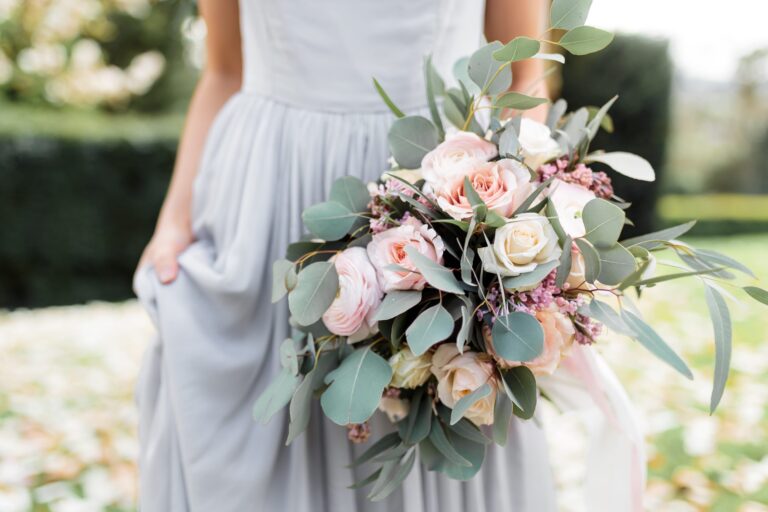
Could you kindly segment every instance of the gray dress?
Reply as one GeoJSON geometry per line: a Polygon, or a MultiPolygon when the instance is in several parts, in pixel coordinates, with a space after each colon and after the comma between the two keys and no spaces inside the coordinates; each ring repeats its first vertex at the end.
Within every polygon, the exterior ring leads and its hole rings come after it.
{"type": "MultiPolygon", "coordinates": [[[[211,129],[195,186],[193,224],[197,241],[180,256],[181,275],[171,285],[160,285],[151,267],[138,270],[134,288],[157,326],[158,336],[147,353],[137,390],[139,416],[141,512],[242,512],[246,511],[343,512],[399,510],[415,512],[554,511],[554,489],[543,433],[535,422],[513,422],[507,447],[490,447],[483,469],[471,481],[459,482],[416,466],[402,488],[380,504],[366,501],[365,490],[351,491],[347,486],[367,475],[371,469],[345,467],[366,445],[352,447],[345,429],[329,422],[315,409],[307,432],[285,447],[288,418],[286,410],[265,426],[256,425],[251,416],[252,405],[279,369],[278,344],[289,334],[287,306],[270,304],[271,265],[302,232],[300,213],[306,206],[324,200],[333,180],[347,174],[373,181],[387,166],[386,133],[393,118],[376,94],[371,79],[375,75],[402,109],[415,112],[425,107],[422,68],[423,57],[431,53],[439,70],[447,78],[454,60],[470,53],[481,43],[484,8],[482,0],[240,0],[245,74],[243,89],[223,107],[211,129]]],[[[392,428],[378,415],[371,423],[375,437],[392,428]]]]}

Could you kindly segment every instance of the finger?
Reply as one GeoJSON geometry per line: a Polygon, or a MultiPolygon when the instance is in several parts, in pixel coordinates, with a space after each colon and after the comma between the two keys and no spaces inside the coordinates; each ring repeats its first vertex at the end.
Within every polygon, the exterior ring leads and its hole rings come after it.
{"type": "Polygon", "coordinates": [[[160,255],[155,259],[154,264],[155,270],[160,281],[164,284],[170,283],[175,280],[178,274],[178,263],[175,254],[167,253],[166,254],[160,255]]]}

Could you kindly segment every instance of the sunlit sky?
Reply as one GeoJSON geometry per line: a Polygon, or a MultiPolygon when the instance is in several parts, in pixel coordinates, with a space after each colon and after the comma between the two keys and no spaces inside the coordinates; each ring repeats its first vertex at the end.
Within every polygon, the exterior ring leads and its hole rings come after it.
{"type": "Polygon", "coordinates": [[[587,24],[619,32],[637,33],[663,37],[670,40],[673,60],[683,74],[688,77],[722,82],[731,80],[740,57],[760,47],[768,47],[768,0],[594,0],[587,24]]]}

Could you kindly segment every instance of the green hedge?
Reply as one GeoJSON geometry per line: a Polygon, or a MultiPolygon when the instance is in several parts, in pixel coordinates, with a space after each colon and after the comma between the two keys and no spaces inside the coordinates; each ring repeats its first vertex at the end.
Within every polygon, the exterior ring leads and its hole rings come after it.
{"type": "Polygon", "coordinates": [[[643,156],[652,164],[658,176],[655,183],[645,183],[631,180],[615,173],[610,173],[618,195],[634,204],[628,214],[636,225],[636,229],[628,228],[627,233],[631,236],[633,231],[648,232],[654,229],[658,223],[655,214],[655,204],[659,194],[659,184],[663,178],[666,147],[670,118],[670,98],[673,68],[669,56],[667,42],[638,36],[619,35],[604,51],[582,57],[568,57],[563,70],[563,84],[562,95],[572,107],[593,105],[600,106],[617,94],[621,95],[610,111],[614,124],[614,133],[600,132],[591,147],[608,151],[628,151],[643,156]]]}
{"type": "Polygon", "coordinates": [[[137,260],[152,230],[158,209],[163,197],[174,160],[176,141],[130,142],[123,140],[108,140],[86,143],[67,139],[23,138],[19,139],[0,139],[0,172],[3,180],[0,189],[0,215],[5,221],[0,236],[0,307],[28,307],[98,300],[120,300],[131,296],[130,279],[137,260]]]}

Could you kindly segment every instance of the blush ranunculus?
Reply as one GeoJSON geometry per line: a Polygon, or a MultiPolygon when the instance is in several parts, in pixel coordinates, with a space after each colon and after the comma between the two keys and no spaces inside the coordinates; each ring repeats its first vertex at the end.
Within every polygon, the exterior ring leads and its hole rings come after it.
{"type": "Polygon", "coordinates": [[[417,271],[406,252],[406,247],[413,247],[421,254],[438,263],[442,263],[445,249],[444,243],[434,230],[412,217],[400,226],[386,230],[373,236],[367,247],[368,257],[375,268],[382,288],[386,293],[395,290],[420,290],[424,288],[426,282],[422,275],[417,271]]]}
{"type": "Polygon", "coordinates": [[[504,359],[497,355],[494,350],[491,329],[486,326],[482,329],[488,351],[496,360],[500,366],[508,368],[523,365],[528,367],[535,375],[551,375],[558,367],[562,358],[567,355],[575,337],[576,331],[571,319],[559,311],[553,303],[546,309],[536,312],[536,318],[541,323],[544,333],[544,345],[542,353],[531,361],[523,363],[504,359]]]}
{"type": "Polygon", "coordinates": [[[581,237],[585,235],[585,227],[582,218],[583,210],[587,203],[596,197],[594,193],[584,187],[555,179],[550,186],[548,196],[557,212],[558,219],[564,231],[573,238],[581,237]]]}
{"type": "Polygon", "coordinates": [[[519,214],[512,220],[496,230],[494,240],[491,246],[480,248],[478,253],[483,263],[483,268],[488,272],[504,276],[515,276],[534,270],[537,265],[559,259],[561,252],[556,234],[546,217],[535,213],[519,214]]]}
{"type": "Polygon", "coordinates": [[[438,206],[455,220],[465,220],[471,218],[473,214],[470,202],[467,198],[464,186],[465,177],[469,179],[472,186],[479,196],[490,210],[504,217],[511,215],[516,209],[534,190],[534,186],[530,181],[530,174],[524,166],[515,160],[507,159],[502,159],[495,162],[489,162],[477,164],[464,174],[455,176],[434,190],[438,206]]]}
{"type": "Polygon", "coordinates": [[[445,140],[423,158],[421,170],[422,175],[427,183],[434,188],[440,187],[443,183],[457,176],[463,176],[479,163],[484,163],[497,156],[498,152],[495,144],[488,141],[471,132],[461,131],[448,135],[445,140]]]}
{"type": "Polygon", "coordinates": [[[492,393],[486,397],[474,403],[465,413],[465,417],[477,425],[488,425],[493,424],[494,410],[497,388],[494,376],[494,365],[488,355],[469,351],[460,354],[455,344],[449,343],[438,347],[432,358],[432,372],[438,380],[437,393],[441,402],[449,408],[453,408],[458,400],[489,382],[492,388],[492,393]]]}
{"type": "Polygon", "coordinates": [[[365,249],[358,247],[351,247],[337,254],[332,260],[335,266],[339,281],[339,290],[336,298],[322,317],[323,322],[330,332],[342,336],[348,336],[350,343],[363,340],[376,332],[376,323],[372,320],[374,312],[379,305],[383,294],[378,282],[376,272],[367,255],[365,249]]]}

